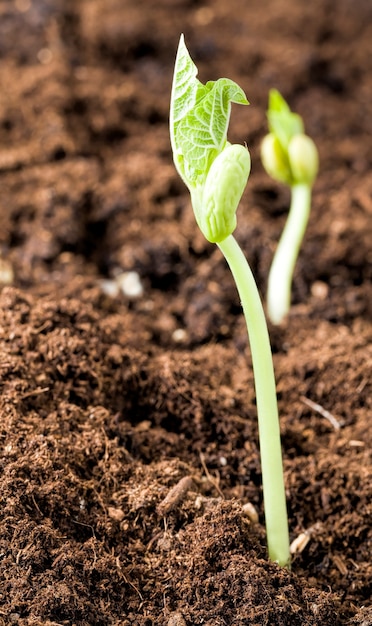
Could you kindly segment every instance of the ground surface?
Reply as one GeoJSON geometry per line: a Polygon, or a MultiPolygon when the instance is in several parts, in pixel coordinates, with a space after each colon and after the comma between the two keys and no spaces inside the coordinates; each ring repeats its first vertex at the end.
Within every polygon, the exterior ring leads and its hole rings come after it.
{"type": "Polygon", "coordinates": [[[369,0],[312,1],[166,0],[1,0],[0,5],[0,237],[2,291],[0,297],[1,386],[0,409],[0,623],[21,625],[138,626],[371,625],[371,556],[372,174],[372,7],[369,0]],[[204,82],[227,75],[245,89],[252,106],[233,108],[230,139],[250,146],[253,169],[240,209],[236,235],[246,253],[263,296],[273,251],[284,223],[289,199],[288,190],[268,179],[259,162],[259,146],[266,129],[265,112],[269,87],[277,87],[303,118],[320,151],[321,170],[314,189],[312,216],[295,274],[291,317],[279,328],[270,327],[277,381],[291,540],[306,532],[311,540],[294,557],[290,574],[267,561],[254,392],[249,348],[236,290],[220,253],[197,232],[187,193],[173,168],[167,121],[174,55],[182,31],[204,82]],[[135,272],[137,295],[131,296],[128,272],[135,272]]]}

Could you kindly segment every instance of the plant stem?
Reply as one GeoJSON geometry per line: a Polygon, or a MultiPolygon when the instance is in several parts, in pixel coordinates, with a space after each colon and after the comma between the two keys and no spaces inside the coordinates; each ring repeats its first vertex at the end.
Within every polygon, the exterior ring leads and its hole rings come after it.
{"type": "Polygon", "coordinates": [[[292,185],[291,190],[291,204],[288,218],[274,256],[268,279],[267,302],[268,318],[275,324],[280,324],[288,313],[290,308],[292,279],[296,262],[307,225],[310,211],[311,201],[311,185],[302,183],[292,185]]]}
{"type": "Polygon", "coordinates": [[[269,337],[264,313],[259,293],[252,273],[248,263],[240,247],[232,235],[231,235],[218,245],[232,271],[241,301],[247,326],[252,358],[255,383],[260,445],[265,517],[269,557],[272,561],[276,561],[282,566],[289,566],[290,561],[288,525],[281,450],[279,422],[273,364],[269,337]]]}

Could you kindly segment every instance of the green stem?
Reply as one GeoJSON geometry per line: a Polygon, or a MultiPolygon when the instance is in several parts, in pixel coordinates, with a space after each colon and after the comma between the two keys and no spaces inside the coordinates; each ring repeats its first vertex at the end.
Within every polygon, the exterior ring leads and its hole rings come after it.
{"type": "Polygon", "coordinates": [[[231,269],[240,297],[246,321],[252,357],[255,384],[259,431],[262,475],[265,516],[269,557],[283,566],[288,566],[290,561],[288,525],[281,450],[279,423],[274,372],[270,343],[264,312],[258,290],[247,260],[234,237],[231,235],[218,245],[231,269]]]}
{"type": "Polygon", "coordinates": [[[293,275],[296,262],[309,218],[311,202],[311,186],[308,184],[292,184],[291,191],[291,204],[288,218],[274,256],[268,279],[267,302],[267,310],[269,319],[275,324],[280,324],[289,312],[291,299],[291,292],[293,275]]]}

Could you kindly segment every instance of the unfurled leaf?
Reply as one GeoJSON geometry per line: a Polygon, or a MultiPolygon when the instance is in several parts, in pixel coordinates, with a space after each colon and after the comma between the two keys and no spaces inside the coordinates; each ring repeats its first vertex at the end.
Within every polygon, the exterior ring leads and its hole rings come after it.
{"type": "Polygon", "coordinates": [[[216,81],[210,81],[204,85],[197,79],[197,69],[192,60],[186,47],[183,36],[181,36],[176,59],[171,99],[170,128],[172,146],[175,164],[182,178],[189,188],[203,184],[212,163],[225,146],[232,102],[242,104],[249,104],[243,91],[236,83],[228,79],[223,78],[216,81]]]}

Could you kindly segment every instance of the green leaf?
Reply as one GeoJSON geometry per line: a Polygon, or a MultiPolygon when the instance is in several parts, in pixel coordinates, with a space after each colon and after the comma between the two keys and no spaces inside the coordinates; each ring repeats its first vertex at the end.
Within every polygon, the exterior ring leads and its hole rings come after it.
{"type": "Polygon", "coordinates": [[[293,136],[304,132],[304,127],[302,119],[298,114],[292,112],[284,99],[278,91],[274,89],[271,89],[269,95],[269,105],[267,113],[269,129],[277,138],[281,145],[283,150],[287,151],[288,145],[293,136]]]}
{"type": "Polygon", "coordinates": [[[208,171],[211,164],[216,156],[221,152],[225,145],[227,137],[227,130],[230,116],[231,102],[246,104],[247,102],[244,93],[234,82],[228,79],[220,79],[215,82],[210,82],[205,86],[206,90],[195,106],[191,109],[179,123],[176,132],[176,143],[179,151],[183,155],[188,167],[188,175],[191,182],[195,182],[208,171]]]}
{"type": "Polygon", "coordinates": [[[182,178],[188,186],[195,186],[204,182],[212,162],[225,146],[232,102],[242,104],[249,104],[243,91],[236,83],[231,80],[224,78],[214,81],[210,81],[204,85],[197,79],[197,69],[189,55],[183,36],[181,36],[176,59],[171,99],[170,128],[172,147],[176,166],[182,178]]]}
{"type": "Polygon", "coordinates": [[[170,118],[172,139],[175,139],[172,132],[180,121],[194,105],[196,100],[196,96],[199,86],[203,87],[199,80],[196,79],[198,71],[189,54],[184,41],[184,36],[181,35],[178,48],[175,64],[171,98],[171,111],[170,118]]]}

